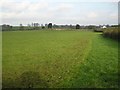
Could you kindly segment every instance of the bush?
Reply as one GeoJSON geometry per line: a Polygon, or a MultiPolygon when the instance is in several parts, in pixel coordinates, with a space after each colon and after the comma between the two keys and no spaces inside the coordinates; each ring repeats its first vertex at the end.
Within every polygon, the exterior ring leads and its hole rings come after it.
{"type": "Polygon", "coordinates": [[[120,42],[120,30],[118,30],[118,27],[114,27],[116,28],[108,28],[105,30],[103,30],[103,34],[105,37],[109,37],[113,39],[119,40],[120,42]]]}
{"type": "Polygon", "coordinates": [[[96,28],[95,30],[94,28],[94,32],[102,32],[104,31],[100,28],[96,28]]]}
{"type": "Polygon", "coordinates": [[[42,29],[45,29],[45,26],[42,26],[42,29]]]}

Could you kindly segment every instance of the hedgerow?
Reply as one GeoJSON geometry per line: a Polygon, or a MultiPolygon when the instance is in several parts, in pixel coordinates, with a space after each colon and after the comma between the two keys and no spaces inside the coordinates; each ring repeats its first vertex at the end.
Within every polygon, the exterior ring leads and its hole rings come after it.
{"type": "Polygon", "coordinates": [[[115,28],[108,28],[103,30],[103,36],[107,37],[118,40],[120,41],[120,31],[118,27],[113,27],[115,28]]]}

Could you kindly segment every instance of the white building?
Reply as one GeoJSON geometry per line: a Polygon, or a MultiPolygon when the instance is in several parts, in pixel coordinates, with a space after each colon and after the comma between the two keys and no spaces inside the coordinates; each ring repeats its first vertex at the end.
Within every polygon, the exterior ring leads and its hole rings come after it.
{"type": "Polygon", "coordinates": [[[105,26],[100,27],[104,29],[108,27],[105,26]]]}

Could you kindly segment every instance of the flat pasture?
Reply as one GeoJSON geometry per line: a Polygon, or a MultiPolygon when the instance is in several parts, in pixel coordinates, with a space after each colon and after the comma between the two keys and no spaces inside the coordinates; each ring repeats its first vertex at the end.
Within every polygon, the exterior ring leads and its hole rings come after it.
{"type": "Polygon", "coordinates": [[[47,30],[39,31],[36,30],[32,31],[8,31],[2,32],[2,78],[3,88],[113,88],[118,87],[118,42],[108,38],[104,38],[101,34],[103,33],[98,33],[87,31],[78,31],[56,30],[58,31],[52,30],[47,30]]]}

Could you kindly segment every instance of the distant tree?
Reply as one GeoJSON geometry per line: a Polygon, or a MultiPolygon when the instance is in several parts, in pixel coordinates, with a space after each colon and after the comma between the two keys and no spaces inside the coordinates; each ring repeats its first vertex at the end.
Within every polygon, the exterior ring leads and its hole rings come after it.
{"type": "Polygon", "coordinates": [[[45,26],[42,26],[42,29],[45,29],[45,26]]]}
{"type": "Polygon", "coordinates": [[[45,25],[41,24],[41,27],[45,25]]]}
{"type": "Polygon", "coordinates": [[[59,26],[55,24],[54,23],[53,28],[59,28],[59,26]]]}
{"type": "Polygon", "coordinates": [[[108,25],[107,23],[106,27],[110,27],[109,23],[108,25]]]}
{"type": "Polygon", "coordinates": [[[29,24],[26,25],[29,27],[31,27],[31,25],[29,24]]]}
{"type": "Polygon", "coordinates": [[[24,27],[21,23],[20,26],[20,28],[18,29],[23,30],[24,28],[24,27]]]}
{"type": "Polygon", "coordinates": [[[37,26],[35,25],[37,24],[33,23],[33,27],[37,26]]]}
{"type": "Polygon", "coordinates": [[[30,30],[32,29],[30,24],[27,24],[27,29],[30,30]]]}
{"type": "Polygon", "coordinates": [[[34,27],[34,23],[32,23],[32,27],[34,27]]]}
{"type": "Polygon", "coordinates": [[[80,29],[80,25],[78,23],[76,26],[76,29],[80,29]]]}
{"type": "Polygon", "coordinates": [[[48,28],[52,28],[52,23],[49,23],[48,26],[48,28]]]}
{"type": "Polygon", "coordinates": [[[34,28],[32,29],[39,29],[39,23],[32,23],[32,25],[34,28]]]}
{"type": "MultiPolygon", "coordinates": [[[[95,29],[97,27],[94,25],[90,25],[86,27],[89,29],[95,29]]],[[[100,26],[101,28],[101,25],[100,26]]]]}
{"type": "Polygon", "coordinates": [[[12,27],[14,26],[10,26],[10,29],[14,28],[12,27]]]}
{"type": "Polygon", "coordinates": [[[2,26],[2,31],[11,31],[12,30],[12,26],[4,24],[2,26]]]}
{"type": "Polygon", "coordinates": [[[73,27],[71,23],[69,27],[72,29],[73,27]]]}
{"type": "Polygon", "coordinates": [[[47,24],[44,25],[47,26],[47,24]]]}
{"type": "Polygon", "coordinates": [[[39,23],[35,23],[35,26],[38,27],[39,27],[39,23]]]}
{"type": "Polygon", "coordinates": [[[22,24],[19,25],[22,26],[22,24]]]}
{"type": "Polygon", "coordinates": [[[46,23],[45,25],[46,29],[48,26],[46,23]]]}
{"type": "Polygon", "coordinates": [[[120,27],[120,24],[116,25],[111,25],[111,27],[120,27]]]}

